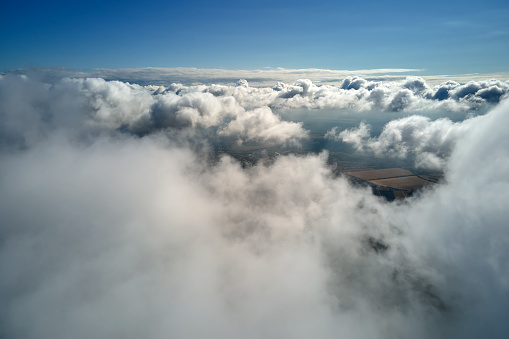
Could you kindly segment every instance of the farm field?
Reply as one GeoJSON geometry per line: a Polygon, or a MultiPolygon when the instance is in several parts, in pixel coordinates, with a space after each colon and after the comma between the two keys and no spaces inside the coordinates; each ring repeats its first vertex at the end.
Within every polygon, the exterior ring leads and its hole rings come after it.
{"type": "Polygon", "coordinates": [[[369,170],[365,170],[345,173],[357,181],[365,182],[371,186],[374,194],[385,197],[389,200],[411,196],[416,191],[431,184],[438,182],[438,177],[433,176],[433,180],[425,180],[426,176],[423,177],[419,176],[408,170],[400,168],[388,168],[390,169],[369,170]]]}
{"type": "Polygon", "coordinates": [[[415,176],[411,171],[400,168],[388,168],[390,169],[368,170],[364,171],[348,172],[346,174],[353,176],[366,181],[377,179],[383,179],[399,177],[408,176],[415,176]]]}
{"type": "Polygon", "coordinates": [[[368,181],[379,186],[385,186],[397,189],[412,191],[420,189],[428,185],[432,184],[432,182],[422,179],[420,177],[411,174],[411,176],[392,178],[373,180],[368,181]]]}

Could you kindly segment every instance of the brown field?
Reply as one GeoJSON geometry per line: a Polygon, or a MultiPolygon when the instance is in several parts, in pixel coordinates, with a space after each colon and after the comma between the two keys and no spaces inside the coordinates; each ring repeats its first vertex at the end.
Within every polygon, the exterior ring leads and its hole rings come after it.
{"type": "Polygon", "coordinates": [[[434,183],[438,183],[442,178],[442,176],[440,175],[418,175],[423,179],[434,183]]]}
{"type": "Polygon", "coordinates": [[[398,177],[411,176],[415,176],[412,172],[404,169],[398,168],[392,168],[388,169],[372,170],[353,172],[347,172],[348,175],[356,177],[363,180],[370,181],[376,179],[381,179],[398,177]]]}
{"type": "Polygon", "coordinates": [[[427,185],[431,184],[431,182],[422,179],[414,175],[410,175],[412,176],[407,176],[403,177],[371,180],[368,181],[374,184],[381,186],[385,186],[397,189],[408,190],[413,191],[421,188],[427,185]]]}

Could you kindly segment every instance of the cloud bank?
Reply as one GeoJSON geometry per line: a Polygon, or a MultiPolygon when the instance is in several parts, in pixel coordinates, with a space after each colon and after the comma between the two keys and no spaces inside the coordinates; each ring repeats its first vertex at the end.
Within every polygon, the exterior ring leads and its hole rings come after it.
{"type": "Polygon", "coordinates": [[[132,82],[144,85],[151,85],[155,84],[168,86],[172,83],[179,82],[187,85],[200,84],[235,84],[238,79],[246,79],[257,86],[271,86],[278,81],[292,83],[301,78],[308,78],[319,83],[328,83],[337,82],[348,76],[369,76],[381,79],[394,78],[405,78],[402,74],[421,71],[417,69],[381,69],[347,70],[313,69],[314,68],[300,69],[275,68],[267,67],[262,69],[248,70],[212,69],[185,67],[166,68],[162,67],[147,67],[143,68],[101,69],[95,69],[91,71],[76,71],[69,69],[47,68],[10,70],[5,73],[22,74],[32,76],[36,75],[49,81],[66,77],[80,78],[85,77],[95,77],[126,82],[132,82]]]}
{"type": "MultiPolygon", "coordinates": [[[[173,93],[157,86],[144,87],[116,81],[107,81],[97,78],[77,79],[65,78],[52,85],[45,84],[23,76],[5,76],[0,79],[0,97],[1,103],[0,118],[4,122],[0,128],[0,141],[17,143],[23,146],[33,143],[56,128],[66,127],[71,130],[79,130],[84,133],[98,132],[108,130],[124,130],[138,134],[145,134],[165,130],[196,130],[211,129],[219,135],[236,137],[241,141],[270,141],[279,143],[290,142],[294,143],[308,135],[301,124],[283,121],[267,107],[260,106],[255,110],[245,110],[233,96],[215,96],[208,92],[193,91],[173,93]],[[258,129],[252,128],[255,123],[258,129]]],[[[177,84],[171,89],[177,89],[177,84]]]]}
{"type": "Polygon", "coordinates": [[[252,89],[247,86],[236,87],[220,86],[214,86],[198,88],[192,87],[186,90],[208,91],[216,95],[233,95],[243,106],[250,107],[261,104],[280,109],[304,108],[317,109],[350,109],[362,111],[379,110],[391,112],[410,111],[462,111],[479,108],[486,104],[497,103],[509,92],[509,83],[496,80],[472,82],[465,84],[449,81],[436,86],[430,86],[420,77],[411,77],[399,82],[376,82],[357,77],[346,77],[339,86],[323,85],[319,87],[307,79],[299,80],[292,85],[288,85],[280,82],[270,90],[266,88],[252,89]]]}
{"type": "MultiPolygon", "coordinates": [[[[361,77],[371,81],[404,81],[406,77],[420,73],[422,69],[403,69],[399,68],[354,70],[306,69],[294,69],[266,67],[262,69],[248,70],[208,69],[185,67],[166,68],[162,67],[147,67],[143,68],[95,69],[88,71],[78,71],[70,69],[56,68],[28,68],[9,70],[3,73],[9,74],[26,75],[42,79],[46,82],[54,82],[64,77],[81,78],[102,78],[110,80],[134,83],[142,85],[161,85],[168,86],[174,83],[181,83],[186,85],[209,84],[234,85],[238,79],[246,79],[254,87],[270,87],[279,81],[285,83],[292,84],[299,79],[309,79],[318,85],[329,84],[340,85],[346,77],[361,77]]],[[[446,75],[421,75],[426,82],[434,86],[449,81],[454,81],[462,83],[484,81],[492,79],[509,79],[509,73],[505,72],[483,74],[481,73],[446,75]]]]}
{"type": "MultiPolygon", "coordinates": [[[[212,165],[193,149],[180,142],[180,135],[191,130],[212,129],[213,134],[230,133],[240,138],[268,138],[264,134],[295,137],[297,125],[286,125],[267,108],[246,109],[235,96],[217,96],[207,92],[164,93],[157,89],[95,79],[65,80],[52,86],[17,78],[0,78],[2,147],[0,151],[0,337],[36,338],[145,337],[276,338],[334,338],[341,336],[361,338],[427,337],[507,338],[509,290],[507,207],[509,200],[509,133],[509,101],[504,101],[461,131],[447,147],[449,153],[443,183],[401,203],[388,203],[373,196],[369,190],[352,186],[346,179],[334,177],[326,163],[327,154],[278,157],[273,164],[261,163],[246,169],[227,155],[212,165]]],[[[313,85],[305,81],[282,92],[299,91],[295,96],[313,92],[313,85]]],[[[405,124],[423,126],[427,135],[432,122],[414,118],[405,124]]],[[[428,91],[410,83],[407,91],[428,91]]],[[[431,130],[443,134],[442,120],[431,130]]],[[[347,86],[367,86],[354,79],[347,86]]],[[[210,137],[195,133],[194,138],[210,137]]]]}
{"type": "Polygon", "coordinates": [[[301,79],[291,84],[280,82],[271,87],[250,87],[246,80],[239,81],[236,86],[215,84],[187,86],[175,83],[167,87],[161,86],[156,89],[179,94],[188,93],[210,93],[217,97],[230,96],[234,97],[240,105],[246,108],[254,108],[264,106],[279,109],[293,109],[297,108],[320,109],[348,109],[362,111],[378,110],[390,112],[443,111],[457,111],[476,110],[487,105],[498,103],[509,92],[509,83],[498,80],[473,81],[463,84],[453,81],[448,81],[431,87],[422,77],[408,77],[404,80],[383,82],[379,81],[371,81],[355,76],[347,76],[337,86],[329,85],[317,85],[308,79],[301,79]]]}
{"type": "MultiPolygon", "coordinates": [[[[144,134],[163,129],[171,128],[215,129],[220,134],[239,138],[239,142],[252,141],[296,142],[307,135],[301,125],[291,122],[283,122],[273,110],[287,111],[293,109],[346,109],[354,111],[415,112],[443,111],[452,112],[474,111],[495,105],[506,96],[509,90],[509,83],[497,80],[476,81],[463,84],[451,81],[435,86],[428,85],[422,78],[412,77],[403,81],[389,82],[376,82],[357,77],[346,77],[339,86],[317,85],[308,79],[301,79],[290,85],[282,82],[270,87],[250,87],[246,80],[239,80],[235,86],[213,84],[187,86],[177,83],[166,86],[147,85],[143,86],[117,81],[108,81],[98,78],[64,78],[50,85],[26,77],[8,74],[0,78],[1,93],[3,102],[2,116],[7,127],[2,133],[4,139],[19,136],[19,127],[28,130],[28,126],[49,128],[51,124],[94,128],[123,129],[135,133],[144,134]],[[265,126],[263,136],[251,127],[257,118],[256,125],[265,126]],[[41,125],[34,122],[35,116],[27,113],[33,110],[37,111],[37,117],[46,124],[41,125]],[[28,99],[24,98],[27,91],[33,93],[28,99]],[[69,110],[76,111],[73,115],[67,114],[69,110]]],[[[26,137],[33,138],[45,131],[31,130],[26,137]]]]}

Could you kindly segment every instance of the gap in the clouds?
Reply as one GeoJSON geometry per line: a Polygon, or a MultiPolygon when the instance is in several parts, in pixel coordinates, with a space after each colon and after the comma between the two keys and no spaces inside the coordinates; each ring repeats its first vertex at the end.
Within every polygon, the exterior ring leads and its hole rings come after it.
{"type": "MultiPolygon", "coordinates": [[[[317,153],[327,150],[329,154],[329,164],[335,165],[337,173],[359,170],[392,168],[397,167],[405,168],[424,175],[431,174],[440,174],[440,171],[432,171],[415,167],[415,160],[411,157],[400,159],[392,157],[377,157],[372,154],[358,152],[349,144],[327,139],[323,136],[332,128],[337,127],[339,131],[348,129],[357,128],[362,121],[371,125],[371,137],[378,137],[386,124],[393,120],[399,119],[414,115],[422,115],[434,120],[441,118],[446,118],[454,122],[460,122],[468,118],[471,113],[445,112],[387,112],[376,110],[362,112],[351,110],[311,109],[297,109],[293,110],[274,110],[284,120],[303,123],[303,127],[310,132],[310,138],[301,142],[301,148],[293,151],[300,153],[317,153]]],[[[480,115],[485,114],[486,110],[475,112],[480,115]]]]}
{"type": "MultiPolygon", "coordinates": [[[[245,169],[260,163],[271,164],[281,155],[295,154],[299,155],[316,154],[326,151],[328,155],[327,162],[333,174],[338,176],[357,171],[399,168],[409,170],[419,179],[423,179],[431,183],[439,182],[443,177],[443,170],[417,167],[414,155],[402,159],[388,156],[383,157],[368,153],[359,152],[350,144],[325,138],[325,133],[335,126],[340,130],[356,128],[362,121],[371,125],[371,137],[378,137],[387,123],[393,120],[400,119],[414,115],[420,115],[434,120],[446,118],[454,122],[460,122],[471,117],[472,112],[438,112],[434,111],[404,112],[397,112],[371,111],[361,112],[352,110],[310,109],[272,110],[285,121],[303,122],[303,128],[309,131],[309,138],[300,140],[298,144],[285,144],[275,143],[269,144],[255,141],[241,142],[235,137],[218,137],[210,138],[212,151],[211,161],[215,162],[225,155],[229,155],[238,161],[245,169]]],[[[353,184],[371,186],[374,194],[383,196],[389,200],[393,200],[398,190],[377,185],[348,176],[353,184]]],[[[486,114],[487,109],[475,111],[476,116],[486,114]]],[[[414,192],[411,190],[403,195],[407,196],[414,192]]]]}
{"type": "MultiPolygon", "coordinates": [[[[460,122],[471,117],[472,112],[438,112],[434,111],[404,112],[387,112],[376,110],[362,112],[351,110],[311,109],[272,109],[282,120],[303,123],[303,128],[309,131],[309,138],[300,140],[298,144],[265,143],[255,141],[241,142],[235,137],[218,137],[214,131],[210,133],[216,137],[208,139],[213,140],[212,147],[214,154],[213,158],[219,158],[223,154],[227,154],[240,161],[243,167],[248,167],[257,163],[261,160],[271,163],[278,155],[297,154],[317,154],[327,150],[329,155],[328,164],[334,166],[336,174],[357,170],[393,168],[398,167],[405,168],[423,175],[440,174],[440,171],[416,168],[414,159],[410,157],[402,159],[391,157],[378,157],[372,154],[358,152],[349,144],[343,142],[326,139],[324,136],[331,128],[336,127],[340,130],[355,128],[363,121],[371,126],[371,137],[378,137],[387,123],[394,120],[416,115],[428,117],[432,120],[447,118],[453,122],[460,122]]],[[[474,112],[477,115],[484,115],[488,108],[474,112]]]]}

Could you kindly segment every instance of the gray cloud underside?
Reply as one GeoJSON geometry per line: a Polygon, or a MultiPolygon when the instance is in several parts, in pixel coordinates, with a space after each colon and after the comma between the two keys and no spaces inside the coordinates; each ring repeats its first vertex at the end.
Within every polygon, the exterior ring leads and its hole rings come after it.
{"type": "Polygon", "coordinates": [[[142,87],[96,80],[65,80],[53,86],[7,77],[0,79],[1,134],[4,141],[0,159],[0,338],[198,338],[332,338],[343,337],[366,338],[506,338],[508,334],[509,270],[509,210],[509,148],[509,101],[503,101],[464,131],[450,147],[444,183],[400,203],[385,203],[366,190],[353,187],[343,178],[334,178],[326,164],[326,155],[281,156],[271,165],[260,164],[246,170],[228,156],[213,166],[178,140],[178,134],[212,125],[225,133],[234,133],[249,138],[252,131],[266,115],[274,120],[269,108],[245,109],[234,96],[215,96],[210,93],[156,94],[142,87]],[[142,117],[159,117],[149,123],[170,126],[176,133],[151,133],[143,137],[116,132],[119,125],[144,126],[142,117]],[[29,140],[23,150],[4,140],[29,140]],[[162,113],[153,114],[157,102],[162,113]]]}

